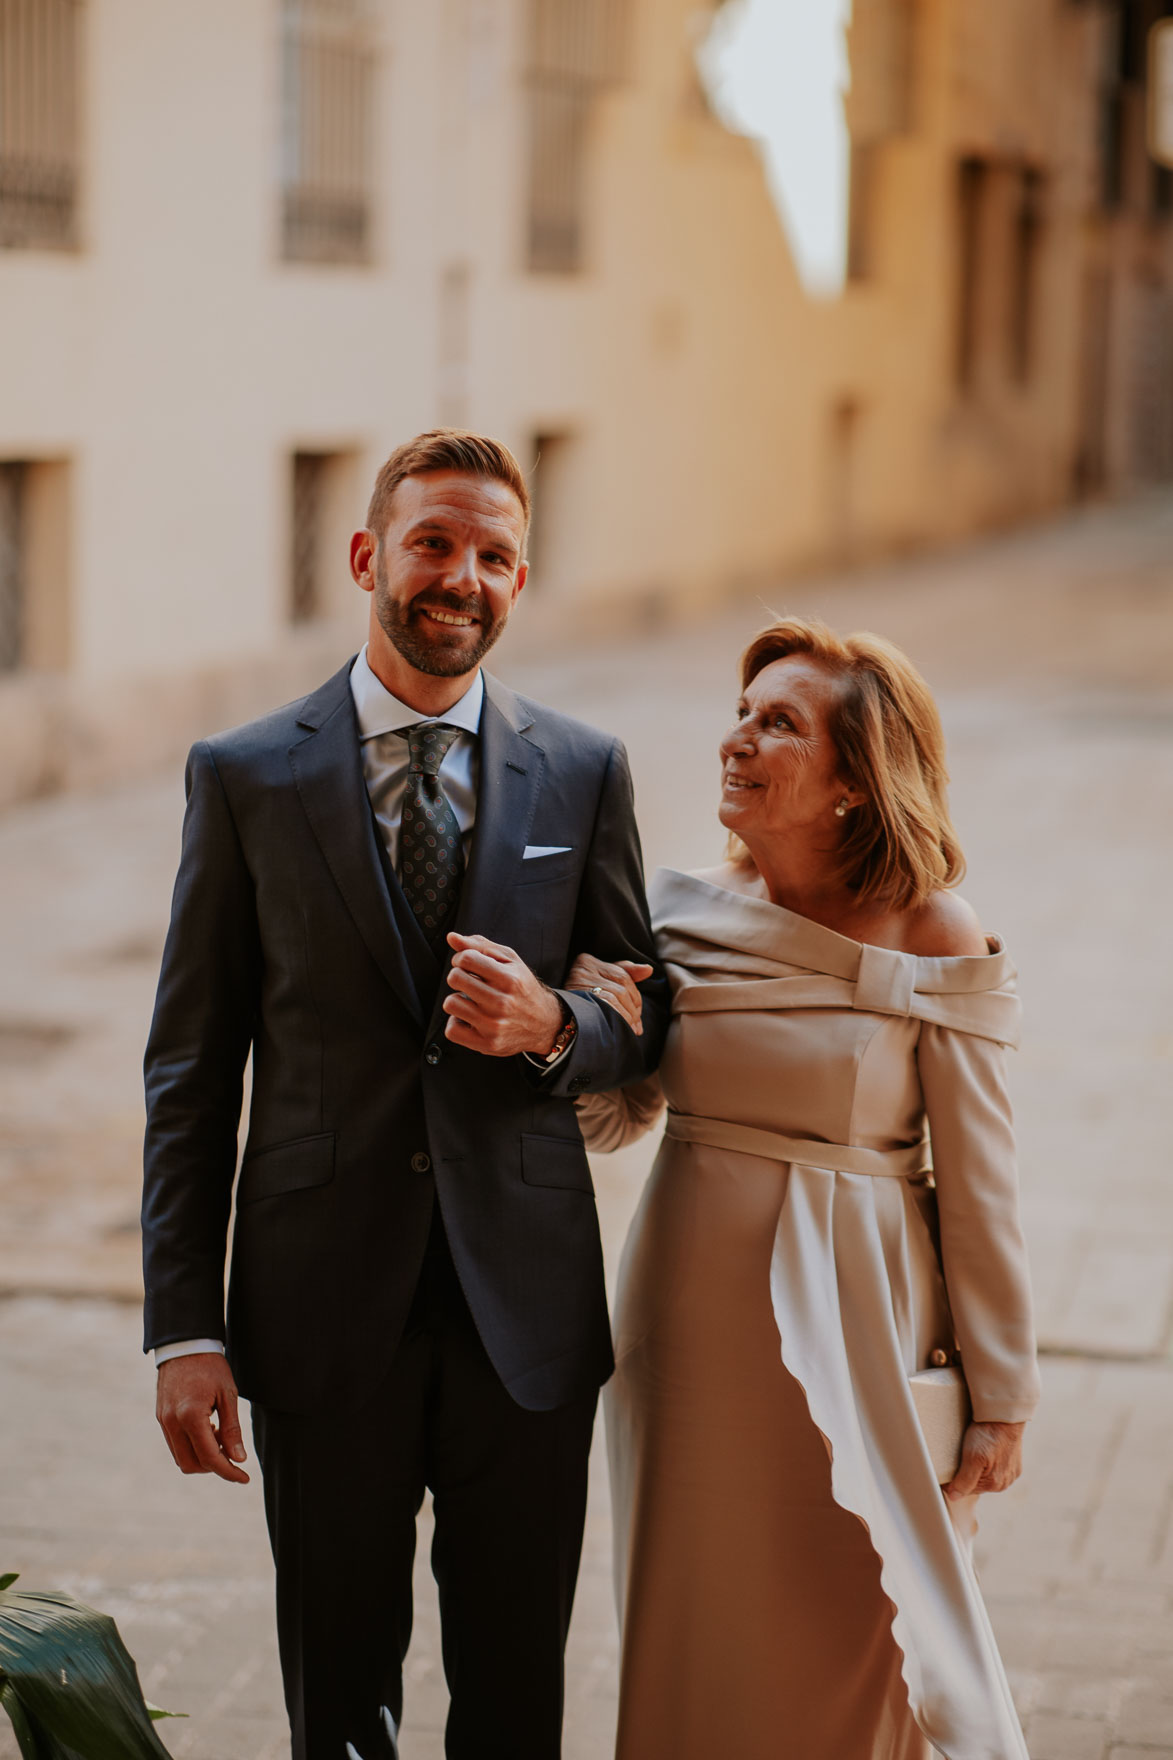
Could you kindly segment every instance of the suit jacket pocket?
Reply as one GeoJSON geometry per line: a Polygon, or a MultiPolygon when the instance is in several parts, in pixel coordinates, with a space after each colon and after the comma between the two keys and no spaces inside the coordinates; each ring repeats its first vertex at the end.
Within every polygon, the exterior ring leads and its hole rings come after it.
{"type": "Polygon", "coordinates": [[[521,862],[517,882],[519,887],[575,880],[580,876],[582,865],[581,851],[571,848],[550,855],[530,858],[521,862]]]}
{"type": "Polygon", "coordinates": [[[277,1144],[247,1154],[242,1166],[237,1193],[237,1206],[246,1205],[259,1199],[323,1185],[331,1181],[334,1175],[335,1133],[329,1132],[277,1144]]]}
{"type": "Polygon", "coordinates": [[[585,1151],[580,1140],[527,1133],[521,1136],[521,1168],[523,1180],[529,1185],[579,1190],[593,1195],[593,1187],[585,1151]]]}

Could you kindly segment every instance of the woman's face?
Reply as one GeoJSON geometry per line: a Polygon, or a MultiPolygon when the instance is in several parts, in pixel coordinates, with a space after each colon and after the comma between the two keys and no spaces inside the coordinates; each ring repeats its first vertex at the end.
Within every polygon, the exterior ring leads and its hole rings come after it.
{"type": "Polygon", "coordinates": [[[719,817],[722,824],[750,846],[800,830],[826,831],[829,846],[837,842],[842,823],[834,809],[842,802],[855,806],[862,797],[842,779],[839,754],[828,729],[837,687],[833,674],[807,655],[791,655],[771,662],[751,681],[738,704],[737,719],[721,743],[722,789],[719,817]]]}

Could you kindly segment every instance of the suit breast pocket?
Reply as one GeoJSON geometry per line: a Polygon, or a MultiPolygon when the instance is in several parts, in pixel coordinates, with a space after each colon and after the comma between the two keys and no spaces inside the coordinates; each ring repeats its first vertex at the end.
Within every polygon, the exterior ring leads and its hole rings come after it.
{"type": "Polygon", "coordinates": [[[334,1178],[335,1133],[329,1132],[292,1140],[246,1153],[242,1166],[237,1191],[237,1208],[262,1199],[328,1184],[334,1178]]]}
{"type": "Polygon", "coordinates": [[[544,855],[535,855],[521,861],[518,884],[523,887],[545,884],[549,885],[577,881],[581,868],[579,851],[571,849],[544,855]]]}

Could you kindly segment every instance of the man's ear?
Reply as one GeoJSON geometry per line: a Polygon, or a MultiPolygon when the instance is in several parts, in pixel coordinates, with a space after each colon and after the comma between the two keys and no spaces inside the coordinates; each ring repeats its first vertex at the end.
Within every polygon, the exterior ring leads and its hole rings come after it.
{"type": "Polygon", "coordinates": [[[511,600],[511,606],[523,590],[528,578],[529,566],[528,560],[519,563],[511,600]]]}
{"type": "Polygon", "coordinates": [[[352,536],[350,542],[350,570],[355,583],[368,592],[373,591],[375,583],[374,572],[374,564],[377,542],[373,533],[366,528],[356,531],[352,536]]]}

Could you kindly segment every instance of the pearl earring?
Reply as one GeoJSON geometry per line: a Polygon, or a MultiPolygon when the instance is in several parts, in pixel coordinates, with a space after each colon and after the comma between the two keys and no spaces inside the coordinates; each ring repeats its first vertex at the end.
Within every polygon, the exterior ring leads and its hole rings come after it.
{"type": "Polygon", "coordinates": [[[847,810],[846,799],[837,804],[834,810],[837,817],[845,817],[847,810]]]}

